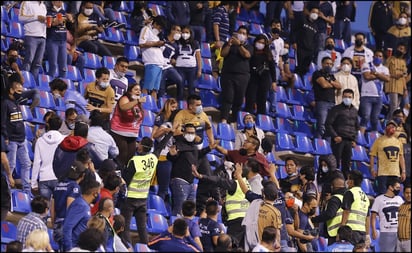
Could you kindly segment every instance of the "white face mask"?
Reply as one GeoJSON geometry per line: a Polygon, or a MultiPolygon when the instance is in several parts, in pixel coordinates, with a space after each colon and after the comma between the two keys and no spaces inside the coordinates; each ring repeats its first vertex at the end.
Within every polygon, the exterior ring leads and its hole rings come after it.
{"type": "Polygon", "coordinates": [[[350,106],[352,103],[352,99],[350,98],[344,98],[342,99],[343,103],[347,106],[350,106]]]}
{"type": "Polygon", "coordinates": [[[140,96],[139,95],[133,95],[130,97],[134,100],[136,100],[140,99],[140,96]]]}
{"type": "Polygon", "coordinates": [[[156,28],[153,28],[152,30],[155,35],[157,35],[161,32],[156,28]]]}
{"type": "Polygon", "coordinates": [[[184,139],[185,137],[186,141],[191,142],[193,142],[195,138],[195,134],[184,134],[184,139]]]}
{"type": "Polygon", "coordinates": [[[116,75],[117,74],[119,78],[123,78],[125,75],[125,73],[120,71],[116,71],[116,75]]]}
{"type": "Polygon", "coordinates": [[[242,34],[238,34],[237,37],[241,43],[245,42],[247,38],[246,36],[242,34]]]}
{"type": "Polygon", "coordinates": [[[265,44],[261,43],[256,43],[255,45],[256,49],[261,50],[263,50],[265,46],[265,44]]]}
{"type": "Polygon", "coordinates": [[[182,33],[181,37],[185,40],[188,40],[190,38],[190,34],[188,33],[182,33]]]}
{"type": "Polygon", "coordinates": [[[407,19],[403,17],[401,18],[399,18],[398,23],[398,24],[403,25],[405,25],[407,23],[407,19]]]}
{"type": "Polygon", "coordinates": [[[342,67],[342,71],[346,72],[350,72],[351,70],[351,66],[348,64],[343,64],[342,67]]]}
{"type": "Polygon", "coordinates": [[[329,170],[330,169],[326,166],[322,166],[322,171],[323,173],[327,173],[329,170]]]}
{"type": "Polygon", "coordinates": [[[311,19],[315,21],[316,20],[318,19],[318,14],[316,13],[311,13],[310,16],[311,19]]]}
{"type": "Polygon", "coordinates": [[[108,82],[100,82],[99,84],[101,88],[105,89],[111,84],[108,82]]]}
{"type": "Polygon", "coordinates": [[[89,16],[93,13],[93,9],[84,9],[84,14],[87,16],[89,16]]]}
{"type": "Polygon", "coordinates": [[[179,40],[181,38],[181,34],[179,33],[175,33],[173,37],[174,40],[179,40]]]}

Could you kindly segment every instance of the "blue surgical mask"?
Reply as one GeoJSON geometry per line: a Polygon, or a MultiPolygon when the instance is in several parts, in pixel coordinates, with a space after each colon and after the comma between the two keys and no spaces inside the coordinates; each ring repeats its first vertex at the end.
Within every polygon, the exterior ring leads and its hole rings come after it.
{"type": "Polygon", "coordinates": [[[203,112],[203,108],[201,105],[196,107],[196,112],[194,113],[198,114],[201,114],[203,112]]]}
{"type": "Polygon", "coordinates": [[[326,66],[323,68],[324,72],[329,73],[330,73],[332,68],[330,66],[326,66]]]}
{"type": "Polygon", "coordinates": [[[342,99],[343,103],[347,106],[350,106],[352,103],[352,99],[350,98],[344,98],[342,99]]]}
{"type": "Polygon", "coordinates": [[[373,60],[373,64],[376,65],[380,65],[382,63],[382,59],[378,57],[374,57],[373,60]]]}
{"type": "Polygon", "coordinates": [[[253,128],[255,124],[252,122],[249,122],[245,123],[245,128],[248,129],[252,129],[253,128]]]}

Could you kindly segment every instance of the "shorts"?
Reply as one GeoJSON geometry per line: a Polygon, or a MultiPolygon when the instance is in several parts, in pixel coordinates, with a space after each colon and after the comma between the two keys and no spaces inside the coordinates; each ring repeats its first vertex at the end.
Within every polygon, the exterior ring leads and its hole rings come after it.
{"type": "Polygon", "coordinates": [[[144,74],[143,89],[150,90],[159,90],[162,74],[162,68],[159,66],[155,64],[149,64],[144,66],[144,74]]]}

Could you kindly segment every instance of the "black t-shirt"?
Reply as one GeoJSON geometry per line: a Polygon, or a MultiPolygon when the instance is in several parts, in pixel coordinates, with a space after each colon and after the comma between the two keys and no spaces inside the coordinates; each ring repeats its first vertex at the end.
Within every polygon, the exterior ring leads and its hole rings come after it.
{"type": "Polygon", "coordinates": [[[327,80],[333,80],[336,78],[331,74],[327,73],[322,70],[318,70],[313,73],[312,78],[312,83],[315,97],[315,101],[323,101],[335,103],[335,88],[323,88],[317,81],[318,78],[323,77],[327,80]]]}
{"type": "MultiPolygon", "coordinates": [[[[224,65],[223,63],[222,73],[238,73],[242,74],[246,73],[250,73],[249,60],[249,58],[245,58],[240,54],[239,47],[241,46],[232,45],[230,48],[229,54],[224,58],[224,65]]],[[[246,44],[242,47],[244,47],[249,51],[252,56],[253,53],[253,49],[251,45],[247,44],[246,44]]],[[[227,42],[226,44],[222,47],[226,47],[227,42]]]]}

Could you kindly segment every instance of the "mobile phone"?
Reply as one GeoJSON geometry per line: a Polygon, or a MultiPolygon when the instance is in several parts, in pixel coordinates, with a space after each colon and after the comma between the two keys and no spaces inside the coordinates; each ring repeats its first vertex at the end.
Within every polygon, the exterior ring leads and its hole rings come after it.
{"type": "Polygon", "coordinates": [[[115,172],[117,176],[121,177],[121,171],[120,170],[116,170],[115,172]]]}

